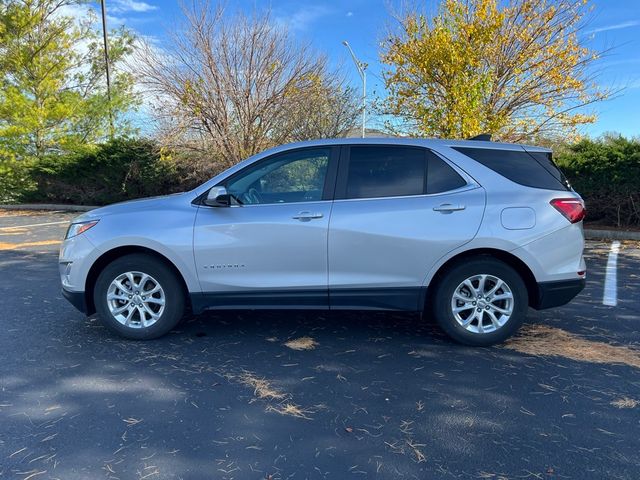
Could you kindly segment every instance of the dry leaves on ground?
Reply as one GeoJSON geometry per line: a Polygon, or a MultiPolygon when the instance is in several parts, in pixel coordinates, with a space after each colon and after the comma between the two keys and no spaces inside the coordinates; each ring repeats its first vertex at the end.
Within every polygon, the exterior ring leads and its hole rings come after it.
{"type": "Polygon", "coordinates": [[[290,340],[284,343],[284,345],[291,349],[300,351],[303,350],[311,350],[315,348],[318,344],[313,338],[309,337],[302,337],[290,340]]]}
{"type": "Polygon", "coordinates": [[[608,364],[622,364],[640,368],[640,350],[623,346],[617,346],[602,342],[589,340],[561,329],[543,325],[530,325],[522,328],[518,336],[507,341],[503,347],[524,353],[539,356],[558,356],[585,362],[608,364]]]}
{"type": "Polygon", "coordinates": [[[634,408],[640,404],[640,402],[637,400],[627,397],[623,397],[612,401],[611,405],[621,409],[630,408],[634,408]]]}

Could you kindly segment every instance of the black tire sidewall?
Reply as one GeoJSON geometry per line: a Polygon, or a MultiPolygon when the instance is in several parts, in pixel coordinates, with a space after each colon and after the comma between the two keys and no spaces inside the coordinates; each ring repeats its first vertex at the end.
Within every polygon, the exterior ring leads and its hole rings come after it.
{"type": "Polygon", "coordinates": [[[432,311],[440,327],[455,341],[463,344],[475,346],[489,346],[503,342],[517,331],[525,320],[528,307],[528,293],[525,283],[517,271],[500,260],[490,258],[469,260],[464,263],[456,265],[446,272],[437,284],[433,299],[433,306],[432,311]],[[510,288],[514,298],[514,310],[507,323],[494,333],[478,334],[468,331],[457,322],[451,310],[451,299],[455,290],[465,279],[478,274],[488,274],[493,275],[505,281],[510,288]]]}
{"type": "Polygon", "coordinates": [[[106,327],[113,332],[125,338],[137,340],[144,340],[157,338],[166,334],[178,324],[183,314],[185,301],[183,288],[175,274],[163,261],[144,254],[131,254],[119,258],[107,265],[98,276],[94,290],[94,302],[99,318],[106,327]],[[149,274],[157,280],[163,288],[165,296],[165,308],[159,320],[148,328],[133,328],[127,327],[118,322],[110,313],[107,302],[106,297],[109,286],[116,277],[128,271],[138,271],[149,274]]]}

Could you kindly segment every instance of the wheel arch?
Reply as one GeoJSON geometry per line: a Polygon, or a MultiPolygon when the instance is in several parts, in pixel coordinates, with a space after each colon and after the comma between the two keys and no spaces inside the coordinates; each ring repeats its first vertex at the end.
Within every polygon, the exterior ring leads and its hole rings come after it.
{"type": "Polygon", "coordinates": [[[532,270],[528,267],[524,261],[515,255],[504,250],[493,248],[475,248],[461,252],[446,260],[437,270],[431,278],[427,287],[426,302],[429,302],[437,284],[444,274],[453,266],[473,258],[491,257],[497,259],[514,268],[523,280],[527,289],[529,305],[533,305],[537,302],[538,296],[538,285],[532,270]]]}
{"type": "Polygon", "coordinates": [[[98,276],[106,266],[116,259],[126,255],[135,253],[148,255],[161,261],[175,273],[183,289],[186,305],[190,308],[190,299],[188,287],[182,272],[177,268],[175,264],[164,255],[150,248],[141,246],[130,245],[116,247],[107,251],[97,258],[90,268],[86,278],[84,291],[85,296],[86,314],[90,315],[96,312],[93,293],[98,276]]]}

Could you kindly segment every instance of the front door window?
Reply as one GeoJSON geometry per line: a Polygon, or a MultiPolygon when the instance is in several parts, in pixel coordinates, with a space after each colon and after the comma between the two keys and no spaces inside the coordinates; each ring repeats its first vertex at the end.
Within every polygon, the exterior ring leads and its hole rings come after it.
{"type": "Polygon", "coordinates": [[[321,201],[329,162],[330,149],[319,149],[307,149],[275,156],[245,170],[227,182],[226,188],[236,203],[242,205],[290,203],[321,201]]]}

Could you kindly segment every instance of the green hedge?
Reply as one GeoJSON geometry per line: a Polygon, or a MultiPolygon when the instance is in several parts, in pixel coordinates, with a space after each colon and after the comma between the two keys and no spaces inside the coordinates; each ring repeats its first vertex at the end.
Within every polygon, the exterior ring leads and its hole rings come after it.
{"type": "Polygon", "coordinates": [[[187,149],[179,150],[162,149],[154,140],[119,138],[104,144],[89,146],[80,151],[61,155],[53,155],[40,160],[11,160],[0,155],[0,203],[17,203],[21,202],[102,205],[132,199],[191,190],[229,166],[220,156],[187,149]]]}
{"type": "Polygon", "coordinates": [[[102,205],[141,197],[168,194],[178,190],[179,186],[175,165],[162,159],[159,148],[154,141],[139,139],[118,139],[83,151],[63,156],[52,156],[33,163],[30,168],[30,178],[35,186],[22,194],[21,200],[26,202],[82,204],[87,205],[102,205]]]}
{"type": "Polygon", "coordinates": [[[18,161],[11,159],[0,157],[0,203],[12,203],[21,201],[25,192],[32,190],[35,186],[30,175],[30,162],[18,161]]]}
{"type": "Polygon", "coordinates": [[[570,147],[556,156],[556,161],[567,177],[575,190],[584,197],[587,208],[586,222],[619,227],[640,227],[640,140],[632,140],[619,136],[609,136],[598,140],[584,140],[570,147]]]}

